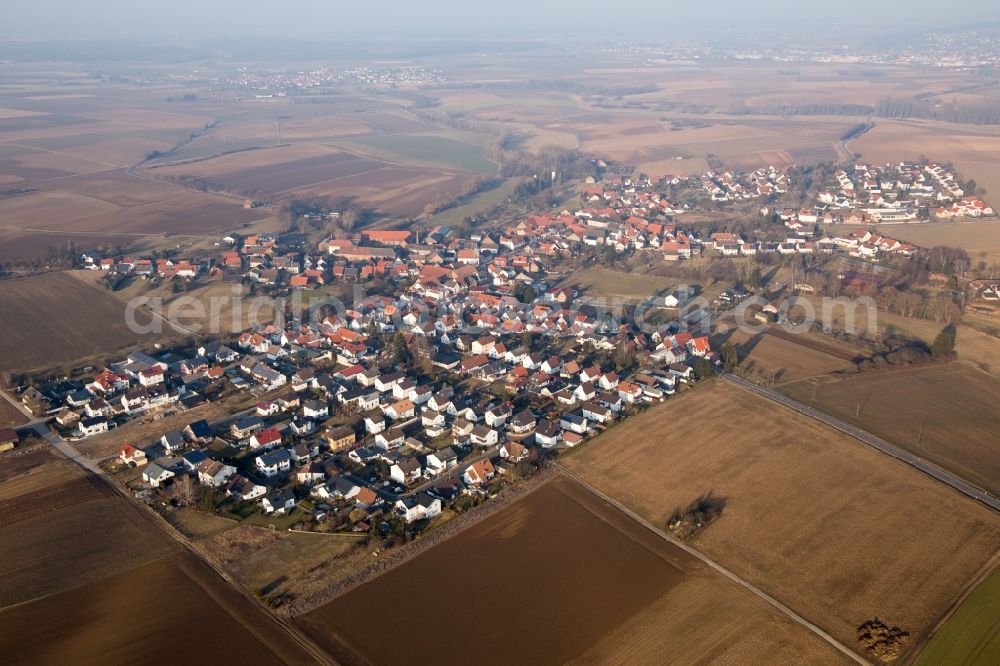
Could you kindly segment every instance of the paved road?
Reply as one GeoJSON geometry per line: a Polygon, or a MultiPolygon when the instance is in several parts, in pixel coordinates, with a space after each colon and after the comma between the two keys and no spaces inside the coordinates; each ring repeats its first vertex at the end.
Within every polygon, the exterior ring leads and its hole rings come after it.
{"type": "Polygon", "coordinates": [[[821,628],[800,615],[792,609],[702,553],[687,544],[672,537],[618,502],[605,494],[575,474],[556,462],[555,466],[562,472],[586,488],[592,493],[656,535],[696,558],[720,574],[747,590],[754,595],[769,604],[790,619],[806,628],[857,663],[867,665],[869,662],[821,628]]]}
{"type": "Polygon", "coordinates": [[[722,375],[724,379],[744,389],[780,403],[804,415],[822,422],[872,447],[881,452],[907,464],[969,497],[978,501],[994,510],[1000,511],[1000,499],[994,497],[982,489],[909,452],[889,443],[862,429],[796,401],[768,388],[758,385],[743,378],[728,373],[722,375]]]}

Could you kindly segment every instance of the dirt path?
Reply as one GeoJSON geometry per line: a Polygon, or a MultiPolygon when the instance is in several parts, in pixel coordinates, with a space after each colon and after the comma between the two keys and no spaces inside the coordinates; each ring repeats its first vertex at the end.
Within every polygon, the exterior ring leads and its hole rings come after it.
{"type": "Polygon", "coordinates": [[[589,491],[653,533],[701,561],[720,574],[748,591],[755,596],[769,604],[788,618],[804,627],[828,643],[856,663],[867,665],[869,662],[821,628],[809,621],[781,602],[687,544],[670,536],[620,503],[605,494],[563,466],[555,463],[560,472],[571,478],[589,491]]]}

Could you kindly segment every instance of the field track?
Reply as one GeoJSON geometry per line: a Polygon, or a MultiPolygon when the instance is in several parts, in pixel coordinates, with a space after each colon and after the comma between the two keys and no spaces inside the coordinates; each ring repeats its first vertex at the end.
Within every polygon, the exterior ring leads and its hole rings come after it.
{"type": "Polygon", "coordinates": [[[812,623],[781,602],[687,544],[668,535],[640,516],[602,492],[574,473],[558,463],[555,463],[559,470],[571,478],[599,498],[624,514],[633,521],[703,562],[717,572],[769,604],[785,616],[804,627],[859,664],[869,664],[866,660],[818,626],[812,623]]]}

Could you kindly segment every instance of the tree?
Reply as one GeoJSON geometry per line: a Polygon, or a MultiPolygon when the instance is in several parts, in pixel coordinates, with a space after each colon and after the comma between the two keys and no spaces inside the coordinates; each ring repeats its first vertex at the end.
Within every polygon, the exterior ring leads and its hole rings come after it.
{"type": "Polygon", "coordinates": [[[721,353],[724,365],[727,370],[731,370],[737,366],[739,362],[737,350],[731,343],[727,342],[721,347],[721,353]]]}
{"type": "Polygon", "coordinates": [[[713,376],[715,372],[713,365],[707,358],[701,357],[693,364],[693,371],[698,379],[704,379],[713,376]]]}
{"type": "Polygon", "coordinates": [[[747,279],[747,285],[754,290],[759,290],[763,285],[763,278],[761,270],[759,267],[754,267],[747,279]]]}
{"type": "Polygon", "coordinates": [[[174,499],[180,507],[186,507],[192,505],[198,498],[198,490],[191,476],[185,474],[178,479],[173,485],[174,499]]]}
{"type": "Polygon", "coordinates": [[[954,325],[948,325],[936,336],[932,344],[931,349],[933,356],[940,358],[950,356],[954,351],[956,331],[954,325]]]}

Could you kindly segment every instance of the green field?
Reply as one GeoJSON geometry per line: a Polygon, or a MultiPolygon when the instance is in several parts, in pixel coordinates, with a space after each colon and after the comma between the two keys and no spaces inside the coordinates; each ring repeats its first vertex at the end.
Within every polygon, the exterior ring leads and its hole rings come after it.
{"type": "Polygon", "coordinates": [[[916,662],[917,666],[928,666],[942,664],[974,666],[1000,663],[1000,569],[996,569],[972,593],[962,604],[957,611],[933,637],[920,654],[916,662]]]}
{"type": "Polygon", "coordinates": [[[497,172],[497,165],[485,158],[481,146],[445,137],[432,135],[388,135],[361,138],[334,143],[339,147],[389,161],[439,166],[476,173],[493,174],[497,172]]]}
{"type": "Polygon", "coordinates": [[[429,227],[440,225],[449,226],[456,226],[463,222],[466,217],[470,217],[489,210],[502,203],[511,196],[518,185],[524,180],[520,178],[509,178],[497,187],[485,190],[472,197],[469,201],[447,209],[428,218],[422,223],[429,227]]]}
{"type": "Polygon", "coordinates": [[[644,298],[652,296],[664,291],[678,282],[673,278],[616,271],[599,268],[585,268],[570,275],[562,284],[566,286],[573,286],[590,296],[622,297],[627,298],[644,298]]]}

